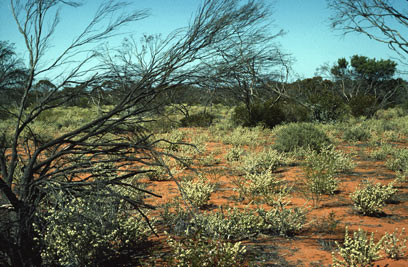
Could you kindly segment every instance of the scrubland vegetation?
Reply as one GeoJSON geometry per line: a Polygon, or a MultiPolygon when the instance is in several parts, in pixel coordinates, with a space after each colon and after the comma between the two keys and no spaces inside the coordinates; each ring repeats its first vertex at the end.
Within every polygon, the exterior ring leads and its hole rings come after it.
{"type": "MultiPolygon", "coordinates": [[[[137,10],[127,13],[128,5],[114,1],[105,2],[85,30],[55,58],[45,58],[60,17],[56,7],[78,7],[77,2],[63,1],[11,1],[13,16],[26,43],[28,62],[17,57],[13,45],[6,41],[0,41],[0,260],[4,266],[327,266],[408,265],[405,227],[408,222],[408,84],[403,78],[396,78],[397,62],[356,55],[349,59],[341,58],[323,70],[326,78],[290,79],[291,57],[281,51],[275,41],[284,31],[270,32],[270,8],[262,1],[204,0],[188,26],[166,37],[144,35],[142,39],[125,38],[121,47],[114,49],[99,45],[117,34],[120,27],[146,17],[149,12],[137,10]],[[77,62],[70,57],[80,56],[77,62]]],[[[407,44],[392,40],[388,44],[394,49],[403,49],[407,44]]],[[[341,7],[342,1],[331,0],[332,8],[341,7]]],[[[377,12],[389,10],[377,5],[377,12]]]]}

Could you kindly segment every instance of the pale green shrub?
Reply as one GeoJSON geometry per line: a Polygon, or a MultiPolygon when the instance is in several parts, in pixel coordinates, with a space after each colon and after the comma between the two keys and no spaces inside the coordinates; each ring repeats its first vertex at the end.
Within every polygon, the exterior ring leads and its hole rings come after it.
{"type": "Polygon", "coordinates": [[[346,154],[340,151],[336,150],[333,145],[328,145],[330,146],[323,147],[320,152],[315,151],[311,151],[306,155],[305,159],[305,163],[307,167],[317,170],[326,170],[330,173],[347,172],[355,168],[355,164],[351,158],[346,154]]]}
{"type": "Polygon", "coordinates": [[[82,197],[70,197],[65,195],[61,192],[55,196],[59,202],[57,205],[47,208],[47,212],[41,216],[43,224],[36,227],[43,249],[41,255],[45,264],[53,265],[74,266],[89,266],[102,259],[107,260],[111,256],[115,256],[120,250],[140,244],[146,241],[151,231],[145,219],[139,213],[129,214],[123,207],[124,201],[117,202],[112,198],[102,197],[93,190],[82,197]]]}
{"type": "Polygon", "coordinates": [[[152,166],[148,168],[144,168],[149,172],[146,172],[146,176],[152,181],[167,181],[171,180],[171,178],[168,173],[168,170],[163,166],[152,166]]]}
{"type": "Polygon", "coordinates": [[[244,175],[239,177],[233,181],[238,187],[236,190],[240,193],[240,198],[248,197],[247,198],[253,199],[257,196],[261,196],[268,204],[272,203],[275,198],[280,197],[286,196],[289,192],[289,190],[285,184],[284,184],[282,179],[278,179],[269,169],[265,171],[260,173],[249,173],[249,172],[244,175]]]}
{"type": "Polygon", "coordinates": [[[306,166],[305,170],[304,187],[305,185],[306,194],[310,196],[313,201],[315,206],[320,202],[321,195],[325,194],[329,195],[333,195],[338,188],[339,180],[335,177],[333,173],[323,169],[314,169],[306,166]]]}
{"type": "Polygon", "coordinates": [[[354,203],[356,210],[364,215],[375,215],[381,213],[383,208],[388,200],[396,193],[397,189],[394,188],[394,182],[392,182],[387,185],[383,185],[379,183],[375,184],[371,181],[368,180],[350,195],[354,203]]]}
{"type": "Polygon", "coordinates": [[[261,218],[254,212],[250,210],[240,210],[234,207],[235,208],[228,208],[226,211],[222,210],[205,215],[206,216],[197,217],[198,221],[197,224],[203,229],[203,233],[211,237],[215,238],[219,238],[227,240],[240,240],[255,236],[262,231],[264,225],[261,218]]]}
{"type": "Polygon", "coordinates": [[[384,237],[383,238],[383,244],[384,252],[386,253],[387,257],[396,260],[400,259],[404,257],[407,251],[407,245],[406,247],[407,238],[405,235],[405,228],[402,228],[401,233],[398,234],[398,227],[392,234],[386,233],[384,237]]]}
{"type": "Polygon", "coordinates": [[[370,139],[371,135],[370,131],[367,129],[362,125],[356,125],[358,126],[353,126],[346,128],[343,134],[343,139],[346,141],[354,141],[352,142],[359,141],[366,141],[370,139]]]}
{"type": "Polygon", "coordinates": [[[324,132],[317,127],[310,123],[293,123],[280,127],[276,132],[276,137],[274,147],[277,150],[281,152],[289,152],[301,147],[319,151],[324,147],[332,143],[332,142],[324,132]]]}
{"type": "Polygon", "coordinates": [[[197,181],[190,180],[188,181],[182,181],[180,184],[183,191],[185,195],[192,203],[194,205],[200,208],[207,204],[209,200],[211,195],[215,190],[215,185],[213,184],[207,183],[202,180],[204,179],[200,179],[197,181]]]}
{"type": "Polygon", "coordinates": [[[385,143],[381,143],[378,149],[371,151],[370,156],[369,154],[370,158],[372,158],[378,160],[384,160],[388,157],[387,156],[394,154],[396,150],[393,146],[393,145],[385,143]]]}
{"type": "Polygon", "coordinates": [[[334,251],[332,254],[333,263],[333,267],[355,267],[359,266],[363,267],[368,266],[374,266],[374,262],[380,258],[379,254],[382,247],[382,239],[375,243],[374,238],[374,234],[373,232],[368,240],[367,236],[367,232],[360,229],[353,233],[353,237],[350,237],[348,233],[348,229],[346,226],[345,237],[343,245],[344,246],[340,246],[338,242],[336,241],[339,251],[338,253],[341,257],[341,259],[336,258],[334,251]]]}
{"type": "Polygon", "coordinates": [[[180,206],[178,202],[173,205],[167,204],[164,208],[164,212],[162,213],[163,221],[168,225],[172,232],[178,235],[185,235],[185,233],[194,233],[198,232],[210,238],[228,240],[243,240],[255,236],[261,232],[264,225],[262,219],[253,210],[242,210],[235,208],[229,208],[225,210],[221,207],[221,209],[210,213],[202,212],[191,212],[180,206]],[[174,212],[169,211],[172,205],[174,212]]]}
{"type": "Polygon", "coordinates": [[[232,131],[227,134],[223,134],[221,137],[222,142],[225,144],[230,144],[235,146],[250,145],[255,145],[260,143],[259,137],[260,133],[258,130],[254,129],[246,128],[239,126],[232,131]]]}
{"type": "Polygon", "coordinates": [[[278,198],[270,211],[266,211],[262,209],[258,209],[258,214],[262,217],[264,225],[263,229],[267,232],[284,236],[290,236],[294,235],[303,229],[305,225],[306,220],[307,210],[303,208],[299,207],[293,208],[287,208],[287,203],[278,198]]]}
{"type": "Polygon", "coordinates": [[[232,146],[228,151],[225,158],[226,158],[227,161],[239,161],[242,155],[244,154],[245,150],[239,146],[232,146]]]}
{"type": "Polygon", "coordinates": [[[281,153],[273,149],[266,149],[261,152],[255,152],[247,154],[242,160],[242,163],[240,163],[240,169],[247,173],[262,173],[266,171],[276,171],[278,167],[287,165],[287,160],[285,156],[281,153]]]}
{"type": "Polygon", "coordinates": [[[389,130],[391,131],[384,131],[382,138],[384,140],[390,142],[398,142],[403,141],[403,136],[399,131],[393,130],[389,130]]]}
{"type": "Polygon", "coordinates": [[[172,250],[169,258],[171,266],[199,267],[202,266],[219,266],[224,267],[243,266],[244,256],[246,252],[246,247],[242,246],[240,242],[235,243],[235,244],[228,242],[214,240],[204,236],[197,232],[192,236],[186,235],[189,237],[178,240],[168,235],[167,242],[172,250]]]}
{"type": "Polygon", "coordinates": [[[158,136],[160,141],[158,144],[159,147],[166,149],[170,151],[178,151],[183,146],[185,146],[183,141],[186,135],[185,132],[179,129],[175,129],[168,133],[162,134],[158,136]]]}
{"type": "Polygon", "coordinates": [[[386,161],[386,165],[390,170],[397,171],[402,171],[406,169],[408,169],[408,150],[406,149],[395,149],[393,155],[386,161]]]}
{"type": "Polygon", "coordinates": [[[329,146],[322,148],[320,152],[314,151],[310,151],[310,153],[305,156],[305,165],[303,168],[305,173],[304,184],[306,191],[306,193],[310,195],[316,206],[320,199],[322,194],[332,195],[338,188],[339,181],[336,177],[336,173],[344,171],[349,171],[355,167],[355,165],[351,158],[344,153],[335,149],[331,144],[329,146]]]}
{"type": "Polygon", "coordinates": [[[207,155],[203,157],[200,157],[199,160],[200,165],[205,166],[212,166],[220,163],[220,159],[216,158],[215,155],[217,153],[212,152],[207,155]]]}

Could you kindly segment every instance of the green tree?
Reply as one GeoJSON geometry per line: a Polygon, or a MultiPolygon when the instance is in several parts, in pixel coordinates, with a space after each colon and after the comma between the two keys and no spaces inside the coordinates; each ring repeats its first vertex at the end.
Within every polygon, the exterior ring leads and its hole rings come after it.
{"type": "MultiPolygon", "coordinates": [[[[335,82],[337,83],[338,92],[347,102],[352,103],[364,102],[370,106],[365,107],[370,111],[369,113],[375,112],[376,109],[384,107],[391,104],[395,99],[395,95],[402,89],[401,84],[392,82],[396,71],[397,63],[391,60],[387,60],[371,58],[364,56],[354,55],[351,58],[349,63],[345,58],[340,58],[334,66],[330,70],[335,82]],[[368,99],[372,99],[372,101],[367,101],[368,99]]],[[[367,114],[354,114],[357,115],[369,115],[367,114]]]]}

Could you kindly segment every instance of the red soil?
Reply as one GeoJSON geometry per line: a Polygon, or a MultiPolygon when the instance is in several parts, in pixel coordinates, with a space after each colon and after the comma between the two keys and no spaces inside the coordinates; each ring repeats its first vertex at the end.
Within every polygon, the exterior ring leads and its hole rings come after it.
{"type": "MultiPolygon", "coordinates": [[[[395,173],[386,169],[383,161],[374,161],[367,158],[368,147],[360,144],[352,146],[343,144],[337,148],[347,153],[353,153],[353,158],[356,164],[355,169],[349,174],[341,174],[339,178],[341,182],[339,193],[332,196],[324,196],[320,203],[316,206],[302,194],[296,192],[292,193],[291,206],[305,206],[311,211],[308,215],[308,223],[302,233],[291,238],[260,235],[256,241],[247,241],[242,243],[247,246],[258,247],[267,256],[269,250],[276,252],[289,266],[330,266],[332,262],[331,251],[335,251],[336,247],[334,241],[342,242],[344,238],[344,230],[347,225],[350,233],[360,228],[366,231],[375,232],[375,239],[378,240],[385,232],[392,233],[395,228],[401,229],[408,226],[408,182],[398,186],[397,198],[401,196],[399,204],[387,204],[384,210],[385,216],[377,217],[362,216],[354,211],[350,195],[361,181],[367,178],[372,178],[376,181],[386,184],[392,181],[395,177],[395,173]],[[322,231],[321,222],[326,220],[331,212],[335,214],[334,218],[340,222],[334,231],[330,233],[322,231]]],[[[212,167],[202,167],[207,172],[211,169],[218,169],[219,173],[206,174],[209,181],[218,183],[219,187],[212,195],[210,202],[213,207],[226,206],[247,207],[248,201],[237,202],[238,193],[233,191],[234,185],[231,181],[235,177],[229,174],[228,169],[232,169],[225,159],[225,155],[231,146],[225,145],[220,142],[208,142],[206,154],[215,151],[221,152],[215,156],[222,162],[212,167]]],[[[175,182],[149,182],[149,189],[163,197],[161,198],[149,198],[148,202],[156,205],[164,203],[179,195],[179,191],[175,182]]],[[[295,186],[303,174],[299,166],[281,167],[278,174],[295,186]]],[[[383,255],[382,259],[376,262],[376,266],[408,266],[408,257],[397,261],[387,258],[383,255]]],[[[255,263],[262,266],[269,264],[280,264],[276,257],[269,258],[265,255],[265,262],[255,263]]],[[[164,243],[164,238],[159,239],[164,243]]]]}

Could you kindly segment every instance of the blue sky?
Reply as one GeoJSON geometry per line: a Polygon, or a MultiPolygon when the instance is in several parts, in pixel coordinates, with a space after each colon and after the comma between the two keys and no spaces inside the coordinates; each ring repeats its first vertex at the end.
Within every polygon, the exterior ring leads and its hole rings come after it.
{"type": "MultiPolygon", "coordinates": [[[[343,57],[349,58],[356,54],[383,59],[392,58],[396,56],[386,45],[375,42],[362,35],[350,34],[345,37],[339,32],[334,32],[329,28],[329,19],[330,13],[325,0],[265,0],[266,3],[271,3],[274,10],[273,17],[276,30],[283,29],[288,33],[279,39],[283,51],[291,54],[295,60],[293,67],[297,77],[302,78],[313,77],[317,67],[325,63],[333,64],[338,58],[343,57]]],[[[151,16],[132,25],[123,30],[136,36],[145,33],[153,34],[160,33],[165,35],[178,28],[186,26],[201,2],[200,0],[133,0],[133,7],[143,9],[150,9],[151,16]]],[[[53,47],[50,56],[62,49],[64,45],[72,39],[75,33],[84,26],[94,13],[98,4],[103,1],[93,0],[87,2],[81,9],[68,8],[61,13],[61,21],[53,41],[53,47]]],[[[8,1],[0,1],[0,40],[8,40],[16,44],[16,48],[19,55],[25,57],[23,40],[19,35],[11,14],[8,1]]],[[[124,36],[120,36],[115,39],[109,41],[109,45],[118,45],[124,36]]]]}

